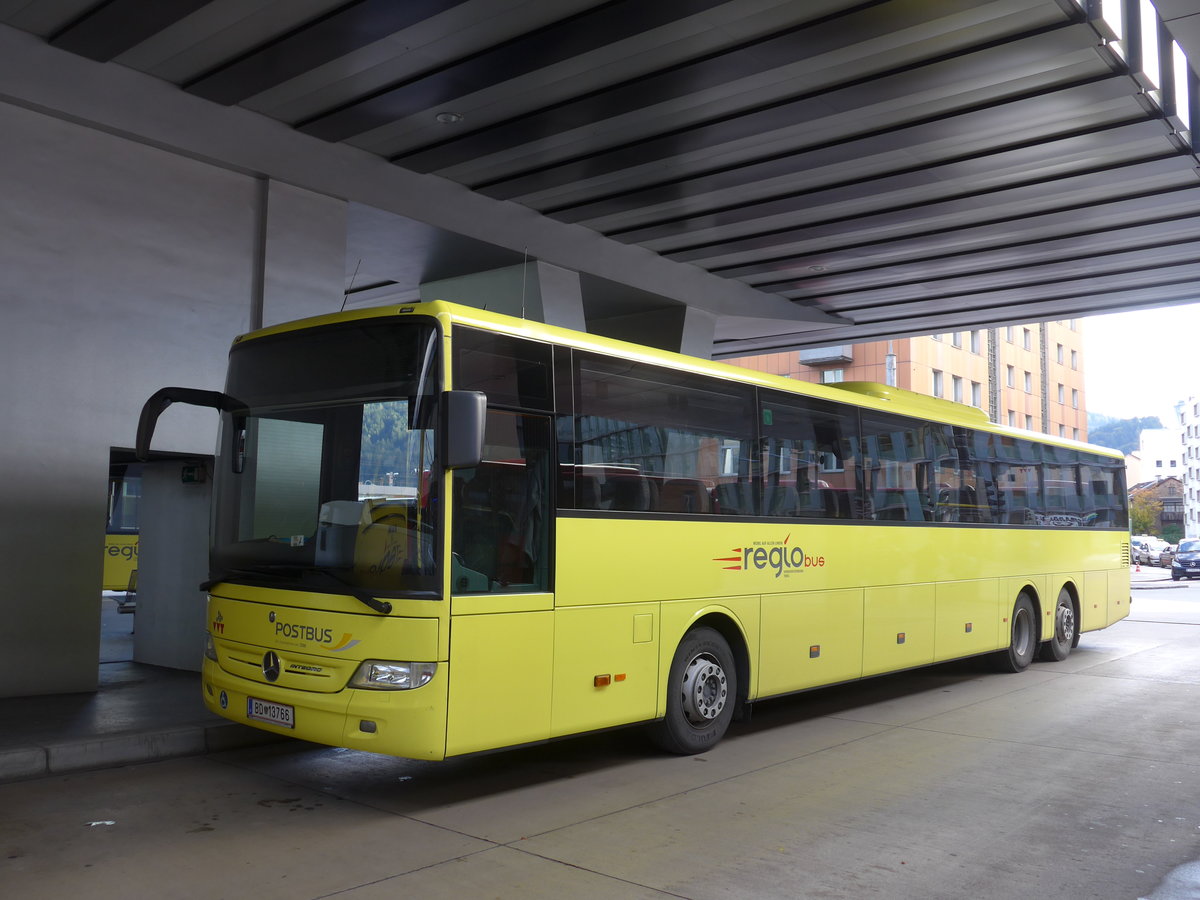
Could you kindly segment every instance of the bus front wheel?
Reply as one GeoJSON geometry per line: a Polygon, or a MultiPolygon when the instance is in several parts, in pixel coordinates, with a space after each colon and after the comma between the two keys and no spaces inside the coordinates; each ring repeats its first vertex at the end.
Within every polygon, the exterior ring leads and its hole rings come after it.
{"type": "Polygon", "coordinates": [[[665,718],[651,726],[650,736],[661,749],[678,754],[695,754],[711,748],[723,737],[732,719],[737,695],[737,678],[735,660],[728,643],[718,631],[701,626],[687,633],[677,648],[670,669],[665,718]]]}
{"type": "Polygon", "coordinates": [[[1037,648],[1035,616],[1033,602],[1023,590],[1016,599],[1010,620],[1010,640],[1008,648],[997,655],[1002,670],[1013,672],[1023,671],[1031,664],[1037,648]]]}
{"type": "Polygon", "coordinates": [[[1066,658],[1078,641],[1075,611],[1070,592],[1064,587],[1059,593],[1054,612],[1054,626],[1051,638],[1041,646],[1040,657],[1045,661],[1060,661],[1066,658]]]}

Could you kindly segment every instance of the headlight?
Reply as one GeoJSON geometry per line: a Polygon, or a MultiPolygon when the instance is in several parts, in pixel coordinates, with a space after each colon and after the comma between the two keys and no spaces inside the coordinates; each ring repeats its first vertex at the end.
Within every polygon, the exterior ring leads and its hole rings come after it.
{"type": "Polygon", "coordinates": [[[214,641],[211,633],[206,632],[205,637],[204,656],[213,661],[217,661],[218,659],[214,641]]]}
{"type": "Polygon", "coordinates": [[[361,664],[349,683],[349,687],[380,690],[406,690],[418,688],[428,683],[433,678],[438,664],[431,662],[402,662],[367,660],[361,664]]]}

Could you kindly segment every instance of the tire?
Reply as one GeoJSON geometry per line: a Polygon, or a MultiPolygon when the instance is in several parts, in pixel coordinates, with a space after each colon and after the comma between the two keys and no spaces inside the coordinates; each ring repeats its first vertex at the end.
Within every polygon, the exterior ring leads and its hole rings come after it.
{"type": "Polygon", "coordinates": [[[1069,591],[1065,587],[1060,590],[1054,611],[1054,626],[1050,638],[1042,644],[1039,653],[1040,658],[1045,661],[1060,661],[1066,658],[1077,641],[1077,623],[1074,605],[1069,591]]]}
{"type": "Polygon", "coordinates": [[[1017,673],[1026,669],[1032,662],[1037,649],[1037,626],[1033,603],[1028,594],[1023,591],[1017,597],[1010,619],[1010,639],[1009,646],[997,654],[998,663],[1002,671],[1017,673]]]}
{"type": "Polygon", "coordinates": [[[650,737],[662,750],[683,755],[700,753],[716,745],[724,735],[733,717],[737,694],[737,676],[735,660],[729,645],[719,632],[706,626],[688,632],[678,646],[670,668],[665,718],[650,727],[650,737]]]}

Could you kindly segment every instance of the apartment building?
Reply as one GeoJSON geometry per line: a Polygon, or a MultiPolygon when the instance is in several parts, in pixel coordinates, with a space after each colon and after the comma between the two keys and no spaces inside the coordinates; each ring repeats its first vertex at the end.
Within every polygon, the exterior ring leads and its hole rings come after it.
{"type": "Polygon", "coordinates": [[[874,381],[983,408],[993,421],[1019,428],[1083,441],[1087,439],[1081,323],[1075,319],[956,332],[851,345],[844,345],[726,360],[736,365],[810,382],[874,381]]]}
{"type": "Polygon", "coordinates": [[[1190,538],[1200,537],[1200,398],[1192,396],[1175,405],[1179,430],[1178,451],[1182,469],[1183,511],[1183,536],[1190,538]]]}
{"type": "MultiPolygon", "coordinates": [[[[1155,429],[1144,429],[1139,433],[1139,448],[1126,456],[1127,483],[1131,486],[1172,476],[1182,477],[1186,455],[1186,443],[1178,426],[1155,429]]],[[[1181,404],[1176,404],[1176,416],[1180,414],[1181,404]]]]}

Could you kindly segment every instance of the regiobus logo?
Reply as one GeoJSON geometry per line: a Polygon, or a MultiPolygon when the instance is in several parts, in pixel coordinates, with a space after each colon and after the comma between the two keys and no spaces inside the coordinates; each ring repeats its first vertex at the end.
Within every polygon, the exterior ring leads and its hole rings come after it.
{"type": "Polygon", "coordinates": [[[714,558],[714,562],[727,563],[722,569],[746,571],[773,570],[776,578],[800,574],[806,569],[825,567],[825,557],[807,554],[799,545],[790,545],[790,533],[781,541],[755,541],[742,547],[731,549],[735,556],[714,558]]]}

